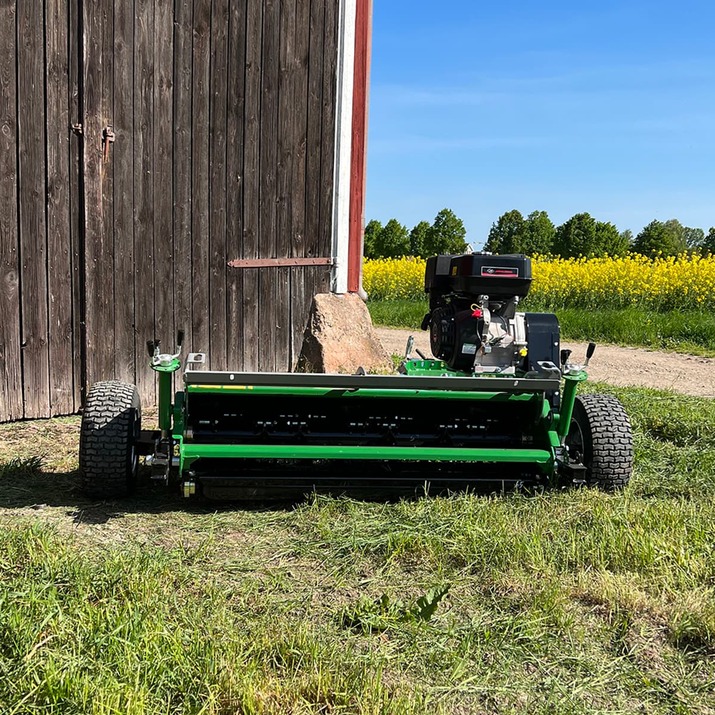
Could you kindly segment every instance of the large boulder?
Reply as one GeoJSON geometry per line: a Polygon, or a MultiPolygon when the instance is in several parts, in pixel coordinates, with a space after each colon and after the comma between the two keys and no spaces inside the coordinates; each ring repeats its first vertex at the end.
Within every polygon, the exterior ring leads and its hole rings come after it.
{"type": "Polygon", "coordinates": [[[392,372],[391,361],[375,332],[366,305],[357,294],[328,294],[319,294],[314,297],[300,355],[295,369],[299,372],[337,373],[355,373],[360,366],[369,372],[392,372]]]}

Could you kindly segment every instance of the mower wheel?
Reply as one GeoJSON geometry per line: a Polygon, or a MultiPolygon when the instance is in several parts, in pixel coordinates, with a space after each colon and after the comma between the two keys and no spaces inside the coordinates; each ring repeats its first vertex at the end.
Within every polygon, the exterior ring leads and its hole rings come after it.
{"type": "Polygon", "coordinates": [[[139,396],[135,386],[117,381],[97,382],[92,386],[87,397],[83,413],[80,438],[79,461],[82,488],[87,495],[94,498],[116,498],[126,496],[135,487],[138,465],[138,456],[136,446],[141,424],[141,410],[139,396]]]}
{"type": "Polygon", "coordinates": [[[583,463],[586,468],[586,480],[589,485],[597,487],[605,491],[614,491],[624,488],[630,480],[633,464],[633,442],[630,421],[620,401],[612,395],[600,394],[586,394],[576,397],[572,419],[566,443],[572,458],[583,463]]]}

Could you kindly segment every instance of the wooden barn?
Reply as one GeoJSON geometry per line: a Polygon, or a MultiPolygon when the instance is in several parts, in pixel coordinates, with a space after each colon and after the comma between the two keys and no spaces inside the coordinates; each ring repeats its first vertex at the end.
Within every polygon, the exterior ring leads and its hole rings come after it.
{"type": "Polygon", "coordinates": [[[367,94],[371,0],[0,0],[0,421],[68,414],[79,410],[86,385],[112,377],[137,384],[144,400],[154,399],[154,374],[148,367],[145,342],[155,336],[171,346],[177,328],[184,328],[189,349],[208,352],[212,369],[290,370],[296,363],[313,294],[360,290],[367,94]]]}

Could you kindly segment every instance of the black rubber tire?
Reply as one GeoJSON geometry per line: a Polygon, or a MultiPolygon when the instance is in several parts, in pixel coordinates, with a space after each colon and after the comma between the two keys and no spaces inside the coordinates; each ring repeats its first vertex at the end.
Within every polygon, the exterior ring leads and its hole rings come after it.
{"type": "Polygon", "coordinates": [[[586,480],[589,486],[594,486],[606,491],[614,491],[624,488],[630,480],[633,467],[633,441],[630,421],[620,401],[612,395],[600,394],[586,394],[576,397],[572,419],[566,443],[572,456],[581,459],[586,468],[586,480]]]}
{"type": "Polygon", "coordinates": [[[88,394],[83,413],[80,438],[79,462],[82,490],[91,498],[120,498],[128,495],[135,488],[138,465],[136,445],[141,427],[141,410],[139,396],[135,386],[117,381],[105,381],[94,384],[88,394]]]}

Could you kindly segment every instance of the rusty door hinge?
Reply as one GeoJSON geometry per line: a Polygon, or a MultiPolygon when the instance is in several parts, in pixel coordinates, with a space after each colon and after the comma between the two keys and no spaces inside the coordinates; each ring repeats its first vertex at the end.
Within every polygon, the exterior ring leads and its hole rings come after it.
{"type": "Polygon", "coordinates": [[[103,129],[102,136],[103,154],[103,158],[105,162],[109,160],[110,144],[115,141],[115,133],[112,126],[108,125],[103,129]]]}

